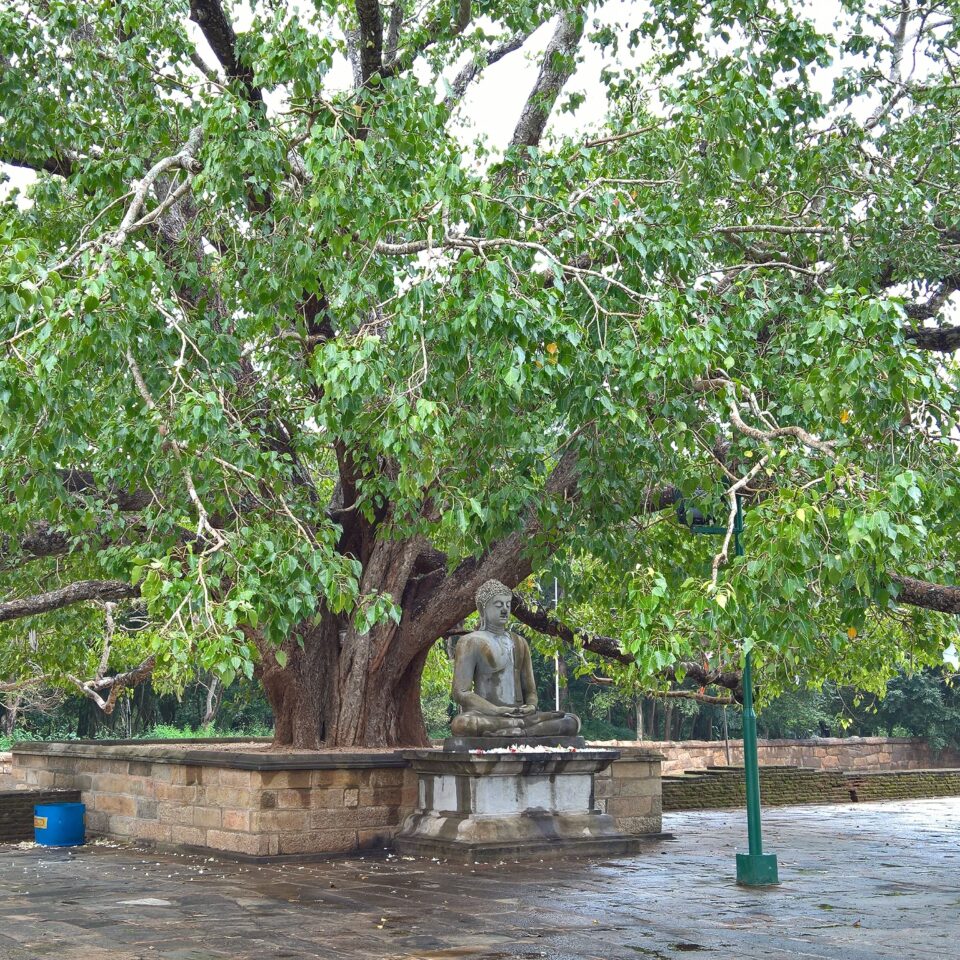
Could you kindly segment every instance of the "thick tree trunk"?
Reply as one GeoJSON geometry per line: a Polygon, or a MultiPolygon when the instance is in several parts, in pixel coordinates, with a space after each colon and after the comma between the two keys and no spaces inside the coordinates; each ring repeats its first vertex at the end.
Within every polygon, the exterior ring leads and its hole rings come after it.
{"type": "Polygon", "coordinates": [[[12,696],[3,706],[3,710],[2,725],[0,725],[0,729],[5,736],[10,737],[12,736],[16,726],[16,722],[20,706],[21,700],[20,696],[12,696]]]}
{"type": "Polygon", "coordinates": [[[205,727],[214,723],[220,706],[222,688],[218,677],[212,676],[209,684],[207,690],[204,713],[201,725],[205,727]]]}
{"type": "Polygon", "coordinates": [[[331,713],[330,741],[341,746],[423,746],[429,744],[420,704],[420,683],[429,645],[420,652],[417,644],[413,657],[408,656],[407,638],[392,622],[378,626],[365,635],[358,635],[352,628],[345,633],[339,659],[335,709],[331,713]]]}
{"type": "Polygon", "coordinates": [[[274,715],[274,746],[280,748],[319,749],[326,734],[331,710],[335,704],[336,672],[339,641],[339,623],[335,617],[325,615],[317,626],[302,629],[284,643],[281,649],[287,661],[281,666],[273,649],[258,640],[261,658],[260,679],[274,715]]]}
{"type": "Polygon", "coordinates": [[[332,616],[326,616],[318,626],[301,632],[302,645],[291,639],[281,647],[288,659],[282,669],[272,651],[261,649],[261,679],[275,719],[274,742],[275,748],[318,749],[324,746],[351,747],[426,746],[429,742],[420,707],[420,683],[427,650],[405,663],[399,647],[399,634],[392,622],[361,636],[332,616]]]}

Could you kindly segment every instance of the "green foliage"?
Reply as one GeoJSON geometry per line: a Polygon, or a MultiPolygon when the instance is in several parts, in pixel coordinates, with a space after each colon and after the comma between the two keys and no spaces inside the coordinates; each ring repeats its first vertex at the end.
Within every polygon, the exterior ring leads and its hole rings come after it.
{"type": "Polygon", "coordinates": [[[892,733],[897,726],[906,731],[908,735],[924,737],[936,750],[945,746],[960,747],[960,696],[957,691],[955,678],[951,680],[931,672],[900,678],[889,686],[883,699],[877,706],[877,719],[892,733]]]}
{"type": "Polygon", "coordinates": [[[425,725],[430,739],[442,739],[450,735],[450,718],[455,709],[451,696],[453,673],[452,663],[442,643],[437,643],[430,650],[422,677],[421,690],[421,703],[425,725]]]}
{"type": "Polygon", "coordinates": [[[831,735],[831,726],[836,724],[836,706],[829,694],[829,690],[804,690],[784,692],[767,704],[758,714],[758,731],[760,736],[771,739],[802,739],[817,736],[831,735]]]}
{"type": "Polygon", "coordinates": [[[235,737],[267,737],[272,735],[272,728],[265,725],[254,725],[244,728],[225,731],[212,724],[195,728],[190,726],[180,726],[160,723],[137,734],[137,739],[169,739],[174,740],[215,738],[224,736],[235,737]]]}
{"type": "MultiPolygon", "coordinates": [[[[117,579],[139,587],[150,625],[122,636],[110,657],[115,669],[155,654],[157,683],[179,692],[201,670],[249,681],[261,656],[330,615],[361,635],[402,620],[401,602],[340,543],[349,512],[396,539],[418,536],[456,562],[480,554],[533,512],[540,522],[527,547],[535,563],[573,570],[563,611],[577,625],[622,638],[636,661],[617,674],[626,689],[650,688],[664,667],[689,658],[733,666],[752,648],[768,699],[805,677],[878,692],[897,671],[936,665],[955,628],[944,616],[900,609],[890,572],[956,584],[955,547],[960,530],[956,360],[916,348],[902,302],[956,274],[960,165],[955,143],[960,94],[951,73],[957,22],[917,41],[927,75],[891,102],[890,43],[878,22],[900,6],[850,3],[832,32],[819,31],[800,2],[658,0],[598,36],[608,47],[650,47],[643,70],[607,69],[607,102],[594,147],[581,136],[547,138],[538,149],[498,151],[457,138],[432,85],[399,68],[354,91],[324,85],[343,40],[323,28],[340,6],[254,5],[254,25],[239,38],[240,58],[274,99],[265,110],[240,79],[211,84],[195,69],[185,3],[16,2],[1,12],[0,155],[43,170],[70,165],[69,177],[47,175],[0,205],[0,480],[5,596],[30,596],[73,579],[117,579]],[[663,490],[681,494],[724,523],[726,489],[753,469],[742,557],[709,574],[719,545],[648,509],[663,490]],[[194,128],[203,133],[194,172],[171,166],[167,185],[191,183],[181,220],[117,239],[134,184],[161,158],[179,154],[194,128]],[[543,496],[545,481],[564,450],[577,454],[577,497],[543,496]],[[39,524],[70,541],[68,557],[16,553],[39,524]],[[337,476],[347,460],[357,481],[350,502],[330,508],[337,476]],[[819,81],[828,63],[837,71],[832,90],[819,81]]],[[[102,625],[97,610],[78,607],[0,627],[0,674],[13,679],[40,670],[58,684],[96,669],[102,625]]],[[[489,27],[438,33],[423,63],[435,75],[483,47],[488,29],[530,30],[558,4],[485,3],[489,27]]],[[[428,4],[404,44],[423,33],[446,3],[428,4]]]]}
{"type": "Polygon", "coordinates": [[[450,717],[451,701],[449,695],[426,694],[422,696],[421,703],[424,721],[430,739],[443,739],[450,736],[450,717]]]}
{"type": "MultiPolygon", "coordinates": [[[[216,738],[225,736],[257,738],[272,736],[272,728],[264,725],[254,725],[245,729],[236,729],[225,732],[212,725],[203,727],[179,726],[163,723],[159,723],[136,734],[133,740],[184,740],[216,738]]],[[[64,741],[86,739],[77,736],[74,730],[65,728],[62,724],[52,724],[42,733],[18,728],[11,736],[0,735],[0,750],[9,750],[12,745],[19,742],[46,741],[64,741]]],[[[93,739],[115,740],[115,734],[107,729],[99,732],[93,739]]]]}
{"type": "Polygon", "coordinates": [[[918,674],[900,676],[891,681],[882,697],[850,691],[840,691],[837,697],[847,731],[861,735],[912,736],[925,738],[936,751],[945,747],[960,748],[960,695],[957,688],[957,677],[940,670],[928,670],[918,674]]]}
{"type": "Polygon", "coordinates": [[[586,739],[602,741],[607,740],[636,740],[636,731],[628,727],[615,725],[603,719],[591,717],[582,720],[581,733],[586,739]]]}
{"type": "Polygon", "coordinates": [[[19,742],[44,741],[59,741],[79,739],[74,731],[66,728],[62,725],[49,725],[45,733],[39,733],[19,728],[15,729],[11,735],[0,735],[0,750],[7,751],[15,744],[19,742]]]}

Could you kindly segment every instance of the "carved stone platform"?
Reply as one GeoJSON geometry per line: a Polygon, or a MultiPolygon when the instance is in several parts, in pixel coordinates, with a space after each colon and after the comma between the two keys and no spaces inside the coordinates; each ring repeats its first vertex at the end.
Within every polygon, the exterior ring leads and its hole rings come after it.
{"type": "Polygon", "coordinates": [[[401,855],[437,857],[462,862],[483,862],[502,859],[553,858],[581,856],[615,856],[635,853],[644,845],[644,839],[619,833],[614,817],[600,811],[595,804],[594,775],[619,757],[618,750],[580,749],[568,752],[475,753],[427,750],[403,752],[418,777],[418,801],[414,812],[405,819],[394,843],[401,855]]]}

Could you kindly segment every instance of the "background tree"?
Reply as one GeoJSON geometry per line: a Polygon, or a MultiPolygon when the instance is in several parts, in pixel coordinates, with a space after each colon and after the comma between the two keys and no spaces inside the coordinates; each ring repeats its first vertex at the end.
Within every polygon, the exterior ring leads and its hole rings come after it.
{"type": "MultiPolygon", "coordinates": [[[[2,208],[0,423],[4,593],[0,621],[21,634],[43,616],[58,648],[88,634],[104,613],[89,602],[143,602],[148,618],[121,673],[178,677],[189,667],[259,677],[272,704],[279,745],[423,743],[419,682],[430,648],[470,613],[476,587],[491,575],[514,587],[549,561],[592,567],[580,586],[606,590],[616,641],[585,637],[641,680],[687,676],[737,689],[739,657],[752,645],[771,683],[824,665],[878,683],[901,664],[935,662],[951,625],[923,611],[960,612],[957,576],[956,328],[944,317],[957,286],[957,5],[844,4],[840,27],[826,35],[791,5],[749,0],[703,5],[654,2],[626,24],[592,23],[602,4],[540,3],[316,4],[302,8],[253,3],[248,28],[238,32],[221,0],[126,4],[16,1],[0,12],[0,161],[37,171],[27,198],[11,195],[2,208]],[[545,25],[549,37],[508,145],[465,144],[451,124],[471,83],[545,25]],[[593,133],[543,139],[575,66],[589,37],[608,51],[639,45],[645,67],[606,70],[606,115],[593,133]],[[678,499],[695,496],[725,524],[739,493],[747,499],[751,540],[745,561],[731,562],[730,536],[711,558],[671,520],[678,499]],[[818,73],[832,61],[840,72],[830,93],[818,73]],[[339,63],[350,62],[353,84],[337,84],[339,63]]],[[[529,610],[526,620],[577,644],[577,633],[529,610]]],[[[78,683],[95,691],[101,657],[78,683]]]]}

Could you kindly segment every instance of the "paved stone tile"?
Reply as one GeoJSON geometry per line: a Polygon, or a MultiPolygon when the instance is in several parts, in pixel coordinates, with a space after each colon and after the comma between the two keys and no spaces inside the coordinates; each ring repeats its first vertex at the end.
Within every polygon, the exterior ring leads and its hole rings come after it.
{"type": "Polygon", "coordinates": [[[427,860],[361,859],[260,867],[192,856],[160,855],[96,843],[72,851],[0,847],[0,960],[254,960],[315,958],[345,960],[593,960],[664,960],[687,956],[824,960],[944,960],[955,955],[960,927],[960,798],[892,803],[781,808],[764,812],[765,841],[779,857],[782,886],[766,891],[736,887],[734,851],[746,838],[743,810],[666,814],[664,824],[678,839],[653,845],[641,855],[620,860],[457,866],[427,860]]]}

